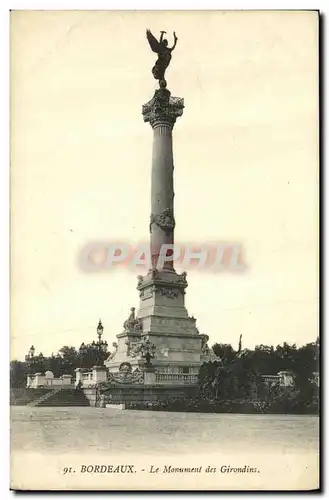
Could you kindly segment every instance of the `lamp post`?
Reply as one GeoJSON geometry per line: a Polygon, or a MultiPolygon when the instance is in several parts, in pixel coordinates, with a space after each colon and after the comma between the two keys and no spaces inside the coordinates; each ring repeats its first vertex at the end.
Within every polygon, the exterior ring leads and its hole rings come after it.
{"type": "Polygon", "coordinates": [[[29,350],[27,355],[25,356],[25,360],[27,363],[29,370],[30,373],[34,373],[35,359],[35,349],[33,345],[32,345],[29,350]]]}
{"type": "Polygon", "coordinates": [[[82,343],[79,349],[79,354],[80,362],[82,367],[85,368],[86,357],[88,352],[88,350],[87,346],[83,343],[82,343]]]}
{"type": "Polygon", "coordinates": [[[96,349],[97,355],[97,362],[98,366],[102,366],[103,364],[103,358],[102,354],[106,352],[107,350],[108,344],[107,342],[102,340],[102,337],[104,328],[101,322],[101,320],[99,320],[99,322],[97,326],[97,332],[98,340],[95,344],[93,341],[93,343],[96,349]]]}

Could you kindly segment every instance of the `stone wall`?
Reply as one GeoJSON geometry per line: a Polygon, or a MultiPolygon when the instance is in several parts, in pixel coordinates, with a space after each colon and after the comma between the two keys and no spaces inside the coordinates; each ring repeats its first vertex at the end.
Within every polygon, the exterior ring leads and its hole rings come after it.
{"type": "MultiPolygon", "coordinates": [[[[178,385],[172,385],[165,387],[157,385],[149,386],[144,386],[131,385],[127,386],[114,386],[104,390],[104,404],[119,404],[129,402],[149,402],[162,401],[171,398],[194,398],[197,392],[197,386],[195,385],[186,386],[178,385]]],[[[91,406],[96,406],[96,388],[84,388],[83,391],[91,406]]]]}

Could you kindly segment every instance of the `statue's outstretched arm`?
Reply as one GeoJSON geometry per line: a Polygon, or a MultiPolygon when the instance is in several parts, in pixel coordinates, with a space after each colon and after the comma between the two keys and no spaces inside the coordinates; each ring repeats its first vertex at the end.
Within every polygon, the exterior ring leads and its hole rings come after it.
{"type": "Polygon", "coordinates": [[[178,39],[175,32],[173,33],[174,37],[174,43],[171,49],[169,50],[173,51],[175,49],[177,42],[178,39]]]}

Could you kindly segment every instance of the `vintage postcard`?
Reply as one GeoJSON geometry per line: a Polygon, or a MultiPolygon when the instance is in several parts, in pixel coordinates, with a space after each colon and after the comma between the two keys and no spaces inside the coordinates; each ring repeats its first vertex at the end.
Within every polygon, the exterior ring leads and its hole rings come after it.
{"type": "Polygon", "coordinates": [[[11,11],[11,359],[10,363],[11,447],[11,488],[15,490],[231,490],[314,490],[319,488],[319,356],[320,346],[318,304],[319,132],[319,14],[313,11],[48,11],[11,11]]]}

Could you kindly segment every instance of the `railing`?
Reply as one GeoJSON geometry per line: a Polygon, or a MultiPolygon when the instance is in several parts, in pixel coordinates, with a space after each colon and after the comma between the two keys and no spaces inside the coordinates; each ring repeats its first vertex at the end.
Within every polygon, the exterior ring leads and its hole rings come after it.
{"type": "Polygon", "coordinates": [[[163,383],[171,383],[175,382],[181,384],[193,384],[197,383],[198,379],[198,375],[196,374],[179,374],[171,373],[157,373],[156,376],[156,382],[163,383]]]}
{"type": "Polygon", "coordinates": [[[72,382],[72,377],[68,377],[62,378],[64,377],[54,378],[48,378],[37,376],[30,376],[28,379],[27,384],[27,388],[31,388],[35,389],[41,387],[53,388],[64,387],[73,387],[74,384],[72,382]]]}
{"type": "Polygon", "coordinates": [[[69,386],[73,385],[72,382],[72,378],[62,379],[64,378],[55,378],[53,379],[46,379],[44,385],[48,387],[48,386],[52,387],[57,386],[55,387],[64,386],[69,386]]]}
{"type": "Polygon", "coordinates": [[[270,384],[276,384],[281,382],[281,377],[278,375],[263,375],[262,377],[265,383],[270,384]]]}
{"type": "Polygon", "coordinates": [[[84,372],[82,375],[83,384],[84,383],[91,382],[93,379],[93,375],[92,371],[88,372],[84,372]]]}

